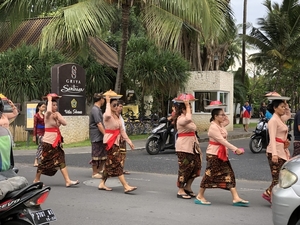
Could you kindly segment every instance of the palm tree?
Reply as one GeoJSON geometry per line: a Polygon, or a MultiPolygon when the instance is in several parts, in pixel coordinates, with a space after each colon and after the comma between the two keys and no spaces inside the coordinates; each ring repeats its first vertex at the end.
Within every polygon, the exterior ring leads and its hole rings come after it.
{"type": "Polygon", "coordinates": [[[191,66],[191,70],[212,70],[216,69],[220,66],[213,64],[219,62],[215,59],[224,54],[228,49],[228,45],[226,45],[228,38],[227,33],[231,31],[234,27],[231,10],[228,1],[224,0],[191,0],[193,1],[181,0],[174,1],[166,0],[157,1],[153,0],[153,3],[144,9],[146,13],[144,18],[149,36],[153,39],[158,46],[178,51],[183,55],[186,60],[190,62],[191,66]]]}
{"type": "MultiPolygon", "coordinates": [[[[231,15],[231,11],[227,0],[178,0],[174,1],[168,0],[151,0],[147,1],[121,0],[71,0],[59,1],[47,0],[43,1],[35,0],[24,0],[20,1],[10,0],[6,0],[0,7],[0,19],[8,19],[9,21],[18,22],[22,19],[40,15],[50,13],[54,16],[51,22],[43,31],[41,46],[42,50],[59,46],[70,49],[83,50],[87,47],[87,40],[89,36],[95,36],[100,34],[101,30],[106,29],[110,22],[114,19],[115,12],[110,4],[120,4],[122,8],[122,39],[119,57],[119,63],[115,88],[115,92],[120,92],[121,84],[123,77],[124,65],[128,39],[128,25],[130,9],[133,4],[137,4],[145,10],[141,13],[149,34],[156,42],[160,46],[180,51],[191,64],[193,69],[208,70],[214,68],[214,58],[218,50],[219,43],[222,43],[226,36],[226,32],[233,26],[231,15]],[[62,43],[67,43],[66,47],[62,43]]],[[[228,48],[223,48],[225,52],[228,48]]]]}
{"type": "Polygon", "coordinates": [[[271,0],[265,0],[264,5],[267,9],[267,16],[264,18],[259,18],[258,21],[259,28],[253,28],[250,34],[245,37],[247,42],[259,49],[259,52],[251,55],[251,60],[264,66],[264,68],[275,82],[273,88],[273,90],[277,89],[281,81],[285,79],[283,76],[285,70],[289,70],[295,67],[299,62],[298,57],[299,59],[300,43],[300,7],[299,0],[284,0],[280,6],[278,3],[271,4],[271,0]]]}

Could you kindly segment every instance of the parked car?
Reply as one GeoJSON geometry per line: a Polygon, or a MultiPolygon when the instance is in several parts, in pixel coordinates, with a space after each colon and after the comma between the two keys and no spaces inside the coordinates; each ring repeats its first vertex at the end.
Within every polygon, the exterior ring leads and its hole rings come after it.
{"type": "Polygon", "coordinates": [[[273,221],[274,225],[300,225],[300,156],[296,156],[291,159],[284,164],[281,169],[279,177],[279,183],[273,188],[272,193],[272,209],[273,221]]]}

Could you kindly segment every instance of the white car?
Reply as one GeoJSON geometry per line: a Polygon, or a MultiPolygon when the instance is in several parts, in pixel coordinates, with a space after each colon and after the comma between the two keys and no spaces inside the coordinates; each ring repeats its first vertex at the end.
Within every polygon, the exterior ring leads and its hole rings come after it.
{"type": "Polygon", "coordinates": [[[300,164],[300,156],[296,156],[291,159],[284,164],[281,169],[279,177],[279,183],[273,188],[272,193],[272,207],[273,221],[274,225],[300,225],[300,164]]]}

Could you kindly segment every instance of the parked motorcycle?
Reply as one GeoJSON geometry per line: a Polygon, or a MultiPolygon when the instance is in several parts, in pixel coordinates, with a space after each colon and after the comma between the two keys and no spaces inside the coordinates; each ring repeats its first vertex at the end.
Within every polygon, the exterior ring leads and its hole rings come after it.
{"type": "MultiPolygon", "coordinates": [[[[266,149],[269,143],[268,126],[268,120],[265,118],[261,118],[257,125],[255,130],[253,132],[255,133],[251,136],[249,146],[250,150],[254,153],[258,153],[262,151],[262,149],[266,149]]],[[[289,131],[288,138],[290,140],[291,140],[291,136],[290,131],[292,130],[292,126],[293,120],[291,117],[286,123],[288,127],[288,133],[289,131]]]]}
{"type": "Polygon", "coordinates": [[[158,126],[153,129],[152,128],[151,134],[148,138],[146,144],[146,150],[148,154],[153,155],[158,154],[158,153],[167,149],[175,149],[176,133],[174,128],[172,128],[168,133],[168,129],[167,129],[169,124],[167,118],[163,117],[159,120],[158,126]],[[167,141],[168,139],[168,143],[166,143],[167,141]]]}
{"type": "Polygon", "coordinates": [[[264,150],[267,146],[269,142],[268,127],[267,125],[268,121],[264,116],[263,118],[261,118],[256,127],[254,131],[253,130],[254,134],[251,136],[249,146],[250,150],[254,153],[258,153],[262,151],[263,148],[264,150]]]}
{"type": "Polygon", "coordinates": [[[3,225],[41,225],[39,224],[49,225],[49,222],[57,220],[54,213],[51,209],[42,210],[41,206],[46,200],[49,194],[51,187],[43,187],[43,182],[38,182],[27,186],[19,190],[8,193],[0,202],[0,224],[3,225]]]}

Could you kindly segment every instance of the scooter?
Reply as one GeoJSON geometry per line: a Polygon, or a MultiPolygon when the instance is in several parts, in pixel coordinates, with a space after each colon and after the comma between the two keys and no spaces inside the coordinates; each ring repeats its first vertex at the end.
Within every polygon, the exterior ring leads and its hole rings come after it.
{"type": "MultiPolygon", "coordinates": [[[[262,149],[266,149],[269,143],[268,124],[268,119],[264,118],[261,118],[257,125],[255,130],[253,131],[254,133],[250,138],[249,146],[250,150],[254,153],[258,153],[262,151],[262,149]]],[[[291,142],[291,138],[292,136],[290,133],[292,129],[292,126],[294,119],[290,118],[292,119],[287,120],[286,124],[288,127],[288,138],[291,142]]]]}
{"type": "Polygon", "coordinates": [[[49,194],[51,187],[43,187],[43,182],[38,182],[27,186],[19,190],[8,193],[5,198],[0,201],[0,224],[3,225],[49,225],[49,222],[56,220],[55,213],[50,209],[42,210],[41,206],[46,200],[49,194]]]}
{"type": "Polygon", "coordinates": [[[159,120],[158,126],[153,129],[152,128],[151,134],[148,138],[146,144],[146,151],[151,155],[155,155],[167,149],[175,150],[176,133],[174,128],[172,128],[169,133],[168,130],[168,122],[167,118],[163,117],[159,120]],[[169,141],[168,142],[168,143],[165,142],[169,141]]]}
{"type": "Polygon", "coordinates": [[[8,188],[6,187],[10,187],[9,183],[15,176],[19,180],[16,176],[16,172],[18,172],[18,169],[14,167],[14,162],[11,142],[11,136],[9,131],[5,128],[0,126],[0,136],[6,136],[10,138],[2,138],[1,147],[1,152],[10,163],[10,167],[6,170],[0,171],[2,178],[5,178],[1,182],[2,192],[4,196],[0,201],[0,225],[49,225],[49,222],[57,220],[54,213],[51,209],[42,210],[41,206],[46,200],[48,196],[51,189],[50,187],[44,187],[42,182],[38,182],[30,185],[24,183],[25,187],[18,189],[8,188]]]}
{"type": "Polygon", "coordinates": [[[269,142],[268,127],[267,125],[268,121],[264,116],[263,118],[261,118],[256,127],[254,131],[253,130],[254,134],[250,137],[249,149],[254,153],[258,153],[262,151],[262,149],[266,149],[269,142]]]}

